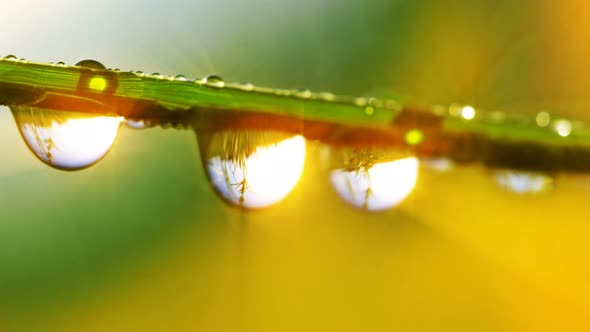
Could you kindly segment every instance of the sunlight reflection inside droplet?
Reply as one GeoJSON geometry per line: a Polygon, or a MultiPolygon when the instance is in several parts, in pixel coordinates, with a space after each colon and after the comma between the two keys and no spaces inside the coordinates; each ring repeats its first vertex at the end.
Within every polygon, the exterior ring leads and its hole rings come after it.
{"type": "Polygon", "coordinates": [[[118,117],[100,116],[78,116],[69,118],[62,113],[55,113],[49,110],[45,110],[25,108],[12,108],[19,129],[26,143],[39,159],[49,165],[60,169],[71,170],[81,169],[92,165],[105,156],[113,144],[118,134],[122,119],[118,117]]]}
{"type": "Polygon", "coordinates": [[[354,171],[347,171],[343,169],[337,169],[331,172],[331,181],[338,194],[347,202],[353,206],[371,211],[379,211],[388,209],[396,206],[406,199],[415,187],[417,181],[419,164],[418,159],[414,157],[410,157],[389,162],[378,163],[367,169],[363,167],[354,171]]]}
{"type": "Polygon", "coordinates": [[[246,208],[264,208],[277,203],[282,200],[294,189],[302,174],[306,155],[305,148],[305,140],[302,136],[298,135],[271,145],[259,147],[242,161],[223,159],[219,156],[215,156],[209,159],[207,168],[212,184],[222,197],[230,203],[246,208]]]}

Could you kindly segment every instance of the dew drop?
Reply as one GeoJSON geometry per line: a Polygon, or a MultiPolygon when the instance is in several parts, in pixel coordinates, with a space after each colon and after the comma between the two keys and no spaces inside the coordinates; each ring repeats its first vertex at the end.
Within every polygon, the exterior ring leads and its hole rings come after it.
{"type": "Polygon", "coordinates": [[[174,80],[179,81],[188,81],[188,79],[183,75],[176,75],[174,78],[174,80]]]}
{"type": "Polygon", "coordinates": [[[210,75],[202,79],[202,83],[208,86],[219,88],[223,88],[225,85],[224,81],[220,76],[216,75],[210,75]]]}
{"type": "Polygon", "coordinates": [[[303,88],[301,89],[296,89],[294,93],[296,97],[303,99],[307,99],[311,98],[312,94],[312,92],[308,89],[303,88]]]}
{"type": "Polygon", "coordinates": [[[54,65],[60,67],[64,67],[67,65],[63,62],[62,61],[58,62],[54,65]]]}
{"type": "Polygon", "coordinates": [[[163,79],[164,77],[165,76],[159,73],[152,73],[150,76],[150,77],[158,79],[163,79]]]}
{"type": "Polygon", "coordinates": [[[467,120],[471,120],[475,118],[476,114],[476,113],[475,109],[471,106],[466,106],[462,108],[460,114],[463,119],[467,120]]]}
{"type": "Polygon", "coordinates": [[[237,86],[238,88],[244,91],[253,91],[255,90],[255,86],[253,84],[249,83],[241,83],[237,84],[237,86]]]}
{"type": "Polygon", "coordinates": [[[572,125],[570,121],[563,119],[554,122],[553,127],[553,128],[558,135],[562,137],[566,137],[570,135],[572,131],[572,125]]]}
{"type": "Polygon", "coordinates": [[[336,191],[344,201],[357,208],[372,211],[381,211],[389,209],[398,205],[406,199],[413,190],[416,184],[418,175],[418,160],[414,157],[411,157],[387,162],[379,162],[367,167],[363,166],[355,170],[337,169],[331,172],[330,177],[331,182],[336,191]]]}
{"type": "Polygon", "coordinates": [[[330,174],[330,180],[333,187],[340,197],[351,206],[368,211],[381,211],[393,208],[403,202],[413,190],[417,181],[419,170],[419,162],[417,158],[399,151],[375,149],[344,149],[331,151],[330,156],[331,169],[330,174]]]}
{"type": "Polygon", "coordinates": [[[19,106],[11,108],[18,128],[26,144],[39,160],[52,167],[63,170],[77,170],[86,168],[96,163],[106,155],[112,146],[118,134],[121,123],[120,117],[90,115],[85,113],[81,113],[57,111],[24,106],[19,106]]]}
{"type": "Polygon", "coordinates": [[[375,111],[375,108],[372,106],[367,106],[365,109],[365,113],[367,116],[371,116],[374,115],[375,111]]]}
{"type": "Polygon", "coordinates": [[[144,75],[145,74],[141,71],[136,71],[135,74],[136,75],[140,77],[143,77],[144,75]]]}
{"type": "Polygon", "coordinates": [[[151,123],[148,121],[146,121],[141,119],[137,120],[131,119],[126,119],[125,121],[125,125],[130,128],[135,129],[145,129],[151,127],[151,123]]]}
{"type": "Polygon", "coordinates": [[[17,59],[18,58],[14,55],[10,54],[11,55],[7,55],[3,57],[3,60],[12,61],[16,61],[17,59]]]}
{"type": "Polygon", "coordinates": [[[101,63],[95,60],[87,59],[88,60],[83,60],[79,62],[74,66],[76,66],[93,69],[102,70],[106,70],[106,67],[101,63]]]}
{"type": "Polygon", "coordinates": [[[305,139],[301,136],[270,131],[234,131],[215,132],[210,134],[198,134],[202,157],[208,177],[215,191],[223,200],[231,205],[246,209],[258,209],[271,206],[283,200],[296,186],[302,174],[306,155],[305,139]]]}
{"type": "Polygon", "coordinates": [[[553,178],[547,174],[539,173],[507,170],[496,171],[496,180],[499,186],[505,189],[521,195],[530,194],[537,194],[549,191],[553,185],[553,178]]]}
{"type": "Polygon", "coordinates": [[[337,98],[336,97],[333,93],[327,92],[323,92],[319,94],[320,98],[323,100],[332,102],[333,101],[337,98]]]}
{"type": "Polygon", "coordinates": [[[368,100],[366,98],[362,97],[359,97],[354,99],[354,104],[355,104],[360,107],[363,107],[367,106],[368,100]]]}

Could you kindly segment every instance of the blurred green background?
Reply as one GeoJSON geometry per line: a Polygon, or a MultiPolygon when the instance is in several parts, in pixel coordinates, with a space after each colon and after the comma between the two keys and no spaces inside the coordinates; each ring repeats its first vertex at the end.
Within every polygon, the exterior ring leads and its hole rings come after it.
{"type": "MultiPolygon", "coordinates": [[[[396,210],[370,214],[350,209],[333,193],[321,160],[322,147],[309,141],[305,174],[293,193],[282,204],[250,214],[228,207],[210,190],[200,161],[195,135],[191,131],[154,129],[140,131],[124,128],[108,157],[90,169],[72,173],[53,170],[39,162],[26,148],[6,108],[0,112],[0,313],[0,331],[289,331],[314,330],[389,331],[586,331],[590,326],[590,277],[587,214],[588,178],[558,174],[556,190],[543,196],[523,197],[499,189],[489,171],[476,166],[442,174],[423,171],[414,194],[396,210]]],[[[281,0],[121,1],[25,0],[5,3],[0,10],[2,55],[10,53],[36,61],[73,63],[86,58],[99,59],[106,67],[200,77],[215,72],[229,81],[248,81],[257,85],[290,88],[302,87],[345,94],[395,96],[410,104],[427,105],[457,102],[494,110],[536,113],[542,109],[587,120],[590,80],[590,5],[577,1],[394,1],[281,0]]]]}

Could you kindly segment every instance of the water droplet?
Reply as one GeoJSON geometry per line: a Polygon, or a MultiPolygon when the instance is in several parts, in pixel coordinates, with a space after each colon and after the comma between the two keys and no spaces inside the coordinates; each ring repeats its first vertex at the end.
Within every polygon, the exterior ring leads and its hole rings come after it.
{"type": "Polygon", "coordinates": [[[370,105],[365,108],[365,113],[367,116],[371,116],[374,115],[375,111],[375,108],[372,106],[370,105]]]}
{"type": "Polygon", "coordinates": [[[165,76],[159,73],[153,73],[149,76],[156,79],[163,79],[164,77],[165,76]]]}
{"type": "Polygon", "coordinates": [[[301,88],[294,91],[295,96],[302,99],[307,99],[311,98],[312,94],[312,93],[309,89],[301,88]]]}
{"type": "Polygon", "coordinates": [[[111,148],[118,134],[121,122],[120,117],[104,116],[98,116],[82,113],[56,111],[31,107],[21,106],[11,108],[14,117],[18,128],[26,144],[39,160],[52,167],[64,170],[78,170],[91,166],[103,158],[111,148]]]}
{"type": "Polygon", "coordinates": [[[537,194],[545,192],[551,189],[553,185],[553,178],[547,174],[539,173],[527,172],[508,170],[496,171],[496,180],[500,187],[518,194],[537,194]]]}
{"type": "Polygon", "coordinates": [[[145,74],[141,71],[136,71],[135,74],[136,75],[140,77],[143,77],[144,75],[145,74]]]}
{"type": "Polygon", "coordinates": [[[327,161],[329,165],[331,184],[340,197],[351,206],[369,211],[380,211],[392,208],[400,204],[413,190],[416,184],[419,170],[419,163],[417,158],[407,153],[394,149],[356,148],[331,148],[327,161]]]}
{"type": "Polygon", "coordinates": [[[553,127],[557,134],[562,137],[566,137],[570,135],[572,131],[572,125],[570,121],[563,119],[554,122],[553,127]]]}
{"type": "Polygon", "coordinates": [[[181,81],[188,81],[188,79],[183,75],[176,75],[174,78],[174,80],[181,81]]]}
{"type": "Polygon", "coordinates": [[[125,125],[130,128],[135,129],[145,129],[151,127],[151,123],[150,123],[147,121],[141,119],[137,120],[131,119],[126,119],[125,121],[125,125]]]}
{"type": "Polygon", "coordinates": [[[475,118],[476,114],[476,113],[475,109],[471,106],[465,106],[461,109],[461,113],[460,114],[463,119],[467,120],[471,120],[475,118]]]}
{"type": "Polygon", "coordinates": [[[302,174],[305,160],[305,139],[299,135],[295,136],[279,132],[255,131],[223,131],[210,134],[198,133],[201,153],[208,177],[215,191],[227,202],[232,205],[248,209],[257,209],[271,206],[282,200],[291,192],[298,182],[302,174]]]}
{"type": "Polygon", "coordinates": [[[336,98],[336,97],[333,93],[327,92],[323,92],[319,94],[319,96],[320,98],[326,101],[330,101],[330,102],[335,100],[336,98]]]}
{"type": "Polygon", "coordinates": [[[535,119],[538,126],[543,127],[545,127],[549,125],[551,121],[550,113],[543,111],[537,114],[535,119]]]}
{"type": "Polygon", "coordinates": [[[14,55],[10,54],[11,55],[7,55],[3,57],[3,60],[12,61],[16,61],[17,59],[18,58],[14,55]]]}
{"type": "Polygon", "coordinates": [[[58,61],[55,65],[55,66],[64,67],[67,65],[63,62],[61,60],[59,63],[58,61]]]}
{"type": "Polygon", "coordinates": [[[354,169],[348,169],[344,168],[333,170],[330,175],[331,182],[336,191],[344,201],[357,208],[372,211],[381,211],[389,209],[398,205],[406,199],[413,190],[417,182],[419,163],[417,158],[412,157],[388,161],[367,164],[354,169]]]}
{"type": "Polygon", "coordinates": [[[99,62],[95,60],[87,59],[88,60],[83,60],[79,62],[74,66],[76,66],[93,69],[102,70],[106,70],[106,67],[102,64],[99,62]]]}
{"type": "Polygon", "coordinates": [[[366,98],[362,97],[357,97],[359,98],[355,98],[354,101],[355,104],[360,107],[364,107],[368,104],[368,100],[366,98]]]}
{"type": "Polygon", "coordinates": [[[249,83],[239,83],[235,85],[240,89],[244,91],[253,91],[255,90],[255,86],[253,84],[249,83]]]}
{"type": "Polygon", "coordinates": [[[202,79],[202,83],[208,86],[219,88],[223,88],[225,84],[223,80],[220,76],[216,75],[210,75],[202,79]]]}

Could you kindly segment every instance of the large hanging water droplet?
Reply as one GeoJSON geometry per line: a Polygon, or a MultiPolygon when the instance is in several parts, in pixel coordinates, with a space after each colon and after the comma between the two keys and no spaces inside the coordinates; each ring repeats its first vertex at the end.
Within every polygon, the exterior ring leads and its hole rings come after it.
{"type": "Polygon", "coordinates": [[[225,85],[224,81],[220,76],[216,75],[210,75],[202,79],[202,83],[208,86],[210,86],[218,88],[223,88],[225,85]]]}
{"type": "Polygon", "coordinates": [[[95,60],[87,59],[88,60],[83,60],[79,62],[74,66],[77,66],[87,68],[102,70],[106,70],[106,67],[101,63],[95,60]]]}
{"type": "Polygon", "coordinates": [[[38,159],[50,166],[64,170],[78,170],[91,166],[103,158],[111,148],[118,134],[121,123],[120,117],[90,115],[85,113],[78,113],[48,110],[25,106],[11,107],[11,109],[19,130],[26,144],[38,159]]]}
{"type": "Polygon", "coordinates": [[[226,202],[239,207],[249,209],[257,209],[271,206],[282,200],[291,192],[298,182],[302,174],[305,160],[305,140],[302,136],[286,134],[278,132],[256,131],[223,131],[210,134],[198,134],[201,153],[208,177],[214,189],[226,202]]]}
{"type": "Polygon", "coordinates": [[[331,170],[330,179],[333,187],[343,200],[354,207],[370,211],[382,211],[395,207],[405,200],[413,190],[417,182],[419,165],[418,159],[412,156],[398,157],[389,156],[378,151],[354,151],[346,153],[343,163],[338,168],[331,170]]]}

